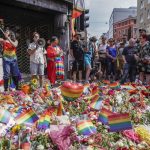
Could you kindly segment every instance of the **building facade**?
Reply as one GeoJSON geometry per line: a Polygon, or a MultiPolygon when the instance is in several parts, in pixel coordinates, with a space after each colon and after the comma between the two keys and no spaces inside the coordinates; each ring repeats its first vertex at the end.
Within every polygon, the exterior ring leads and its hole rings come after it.
{"type": "Polygon", "coordinates": [[[114,24],[117,22],[127,18],[130,16],[135,17],[137,16],[137,8],[135,7],[131,7],[127,8],[114,8],[109,21],[109,38],[113,38],[114,34],[114,24]]]}
{"type": "Polygon", "coordinates": [[[115,23],[114,26],[114,39],[118,41],[120,41],[123,37],[123,35],[126,35],[129,41],[130,38],[136,38],[137,29],[136,24],[136,17],[129,17],[125,19],[115,23]]]}
{"type": "Polygon", "coordinates": [[[137,0],[137,5],[138,3],[137,8],[137,25],[138,29],[142,28],[146,29],[148,34],[150,34],[150,0],[137,0]]]}
{"type": "MultiPolygon", "coordinates": [[[[4,27],[8,27],[12,30],[17,33],[17,38],[19,42],[19,44],[17,50],[18,61],[20,70],[23,73],[29,73],[29,56],[27,53],[27,49],[28,45],[32,40],[33,36],[32,36],[35,31],[39,32],[42,38],[44,38],[46,41],[51,38],[51,36],[55,35],[56,37],[57,35],[60,40],[60,45],[64,51],[67,51],[69,47],[68,46],[70,42],[69,31],[70,33],[70,23],[68,17],[72,15],[70,15],[73,8],[73,0],[12,0],[7,0],[3,1],[0,1],[0,18],[3,19],[4,25],[4,27]]],[[[67,56],[64,58],[67,59],[67,56]]]]}

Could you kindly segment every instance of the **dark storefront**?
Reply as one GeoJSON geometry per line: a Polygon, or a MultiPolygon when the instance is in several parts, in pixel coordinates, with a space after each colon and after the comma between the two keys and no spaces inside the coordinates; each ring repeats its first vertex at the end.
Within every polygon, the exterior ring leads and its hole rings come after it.
{"type": "Polygon", "coordinates": [[[45,38],[47,41],[52,35],[56,35],[60,38],[61,44],[61,45],[65,51],[67,48],[67,44],[69,41],[67,32],[69,32],[66,25],[67,17],[67,15],[72,6],[71,0],[68,2],[64,0],[60,0],[60,2],[56,0],[13,0],[9,1],[5,0],[7,1],[0,1],[0,16],[4,21],[4,23],[5,27],[9,27],[10,28],[17,33],[17,36],[19,41],[19,45],[17,51],[19,66],[22,73],[29,73],[29,57],[27,53],[27,47],[28,43],[32,40],[32,33],[35,31],[39,32],[42,38],[45,38]]]}

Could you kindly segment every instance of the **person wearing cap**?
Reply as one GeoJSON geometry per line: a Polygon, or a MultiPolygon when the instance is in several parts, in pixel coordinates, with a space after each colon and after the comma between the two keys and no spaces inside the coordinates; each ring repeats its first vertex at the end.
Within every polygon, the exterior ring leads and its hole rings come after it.
{"type": "Polygon", "coordinates": [[[74,36],[74,38],[72,42],[71,41],[70,55],[75,59],[73,63],[73,69],[72,67],[73,73],[73,81],[75,82],[77,81],[76,76],[77,76],[77,72],[79,72],[79,82],[83,81],[82,80],[82,72],[84,69],[84,56],[83,45],[81,41],[80,42],[81,35],[78,33],[77,32],[74,36]]]}

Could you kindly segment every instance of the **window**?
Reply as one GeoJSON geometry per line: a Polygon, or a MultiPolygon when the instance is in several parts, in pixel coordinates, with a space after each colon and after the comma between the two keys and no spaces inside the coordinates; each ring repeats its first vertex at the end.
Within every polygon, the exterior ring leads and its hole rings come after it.
{"type": "Polygon", "coordinates": [[[148,0],[148,3],[150,3],[150,0],[148,0]]]}
{"type": "Polygon", "coordinates": [[[140,17],[140,22],[141,24],[144,20],[143,19],[143,14],[141,14],[140,17]]]}
{"type": "Polygon", "coordinates": [[[144,8],[144,1],[142,0],[140,5],[140,9],[144,8]]]}
{"type": "Polygon", "coordinates": [[[147,14],[147,18],[150,19],[150,9],[148,9],[147,14]]]}

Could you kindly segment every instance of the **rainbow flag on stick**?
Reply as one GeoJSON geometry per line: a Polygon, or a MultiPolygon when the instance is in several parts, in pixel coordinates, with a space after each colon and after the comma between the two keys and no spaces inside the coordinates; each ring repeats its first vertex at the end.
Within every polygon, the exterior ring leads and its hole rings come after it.
{"type": "Polygon", "coordinates": [[[50,126],[50,122],[51,114],[50,113],[46,113],[43,117],[42,115],[41,117],[38,121],[38,125],[36,126],[40,129],[48,129],[50,126]]]}
{"type": "Polygon", "coordinates": [[[30,110],[25,110],[27,111],[23,112],[17,116],[16,116],[15,120],[17,124],[28,123],[35,123],[39,118],[32,109],[28,109],[30,110]]]}
{"type": "Polygon", "coordinates": [[[109,124],[110,128],[110,132],[117,132],[125,130],[132,129],[131,119],[130,118],[129,113],[126,113],[122,114],[115,114],[108,117],[109,124]]]}
{"type": "Polygon", "coordinates": [[[77,125],[77,127],[79,134],[80,134],[84,135],[89,136],[96,133],[97,132],[96,128],[90,120],[81,120],[83,121],[79,121],[77,125]]]}
{"type": "Polygon", "coordinates": [[[106,125],[107,123],[108,125],[108,117],[113,114],[115,114],[111,111],[106,109],[107,108],[102,108],[99,116],[98,121],[101,122],[106,125]]]}
{"type": "Polygon", "coordinates": [[[7,110],[0,110],[0,122],[3,123],[7,124],[9,121],[11,117],[10,111],[9,113],[7,110]]]}
{"type": "Polygon", "coordinates": [[[92,101],[90,105],[90,107],[96,110],[100,110],[102,103],[102,98],[101,100],[99,95],[95,95],[92,99],[92,101]]]}

